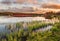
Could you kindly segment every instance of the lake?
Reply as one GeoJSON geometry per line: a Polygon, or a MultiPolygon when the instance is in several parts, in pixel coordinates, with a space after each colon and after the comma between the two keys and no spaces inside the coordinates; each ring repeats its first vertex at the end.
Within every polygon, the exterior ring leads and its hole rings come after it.
{"type": "Polygon", "coordinates": [[[7,29],[6,28],[6,24],[13,24],[19,22],[27,22],[38,21],[42,21],[47,20],[43,17],[12,17],[4,16],[0,16],[0,32],[5,32],[9,30],[7,29]]]}

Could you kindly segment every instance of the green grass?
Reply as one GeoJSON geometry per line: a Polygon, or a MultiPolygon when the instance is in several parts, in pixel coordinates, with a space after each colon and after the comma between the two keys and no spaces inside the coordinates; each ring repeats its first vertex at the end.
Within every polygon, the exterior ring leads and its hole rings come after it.
{"type": "Polygon", "coordinates": [[[32,30],[35,29],[43,27],[49,24],[43,23],[39,22],[41,23],[37,22],[39,23],[35,22],[32,22],[34,23],[28,23],[28,31],[23,31],[25,30],[21,29],[18,31],[8,34],[7,34],[0,36],[0,41],[60,41],[60,23],[55,23],[50,31],[46,31],[41,33],[42,32],[34,32],[29,30],[32,29],[32,30]]]}

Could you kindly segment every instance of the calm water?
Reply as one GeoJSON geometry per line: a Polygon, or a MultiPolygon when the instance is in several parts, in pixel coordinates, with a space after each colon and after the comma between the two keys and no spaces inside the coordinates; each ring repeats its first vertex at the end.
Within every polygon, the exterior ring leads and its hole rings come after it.
{"type": "MultiPolygon", "coordinates": [[[[5,25],[0,25],[0,33],[9,32],[10,32],[5,25]]],[[[46,27],[37,29],[34,31],[46,31],[51,29],[52,27],[53,26],[48,26],[46,27]]]]}
{"type": "Polygon", "coordinates": [[[27,22],[36,21],[40,21],[47,20],[43,17],[11,17],[1,16],[0,19],[0,23],[11,23],[22,22],[27,22]]]}
{"type": "MultiPolygon", "coordinates": [[[[9,30],[5,28],[8,28],[6,26],[7,22],[8,24],[11,23],[11,24],[14,23],[21,22],[25,22],[38,21],[42,21],[46,19],[43,17],[11,17],[1,16],[0,19],[0,32],[7,32],[9,30]]],[[[50,28],[50,27],[49,26],[49,28],[50,28]]],[[[45,27],[45,29],[46,29],[46,28],[45,27]]]]}
{"type": "Polygon", "coordinates": [[[1,33],[6,32],[6,29],[4,24],[0,24],[0,32],[3,32],[1,33]]]}

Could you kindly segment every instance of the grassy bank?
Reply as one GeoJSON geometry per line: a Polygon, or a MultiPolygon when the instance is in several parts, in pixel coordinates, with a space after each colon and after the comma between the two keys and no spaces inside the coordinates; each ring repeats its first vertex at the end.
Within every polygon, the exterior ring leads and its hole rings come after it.
{"type": "MultiPolygon", "coordinates": [[[[41,33],[41,32],[33,32],[29,30],[34,30],[34,29],[37,29],[41,27],[47,26],[47,24],[44,23],[41,23],[41,22],[39,23],[39,22],[33,22],[33,23],[30,23],[31,24],[27,23],[28,24],[28,31],[24,31],[24,29],[23,29],[22,28],[17,31],[13,32],[9,34],[7,34],[0,36],[0,41],[60,41],[60,23],[55,23],[50,31],[46,31],[41,33]]],[[[21,23],[20,25],[16,25],[22,27],[21,23]],[[21,25],[21,26],[20,26],[21,25]]],[[[17,23],[17,24],[19,24],[17,23]]]]}

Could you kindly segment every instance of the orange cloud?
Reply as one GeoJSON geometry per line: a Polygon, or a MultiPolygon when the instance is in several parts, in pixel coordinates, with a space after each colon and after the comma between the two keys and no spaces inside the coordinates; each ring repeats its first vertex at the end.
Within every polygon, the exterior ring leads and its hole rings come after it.
{"type": "Polygon", "coordinates": [[[49,8],[56,9],[60,9],[60,4],[43,4],[42,7],[45,8],[49,8]]]}
{"type": "Polygon", "coordinates": [[[24,0],[17,0],[18,3],[24,3],[26,1],[24,0]]]}
{"type": "Polygon", "coordinates": [[[28,3],[37,4],[37,0],[17,0],[18,3],[22,3],[27,2],[28,3]]]}
{"type": "Polygon", "coordinates": [[[33,4],[37,4],[37,0],[27,0],[28,2],[33,4]]]}

